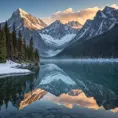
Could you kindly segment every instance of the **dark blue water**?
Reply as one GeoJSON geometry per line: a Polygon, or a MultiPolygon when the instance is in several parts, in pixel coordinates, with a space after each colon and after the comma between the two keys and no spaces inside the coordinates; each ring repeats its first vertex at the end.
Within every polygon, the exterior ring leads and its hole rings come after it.
{"type": "Polygon", "coordinates": [[[118,63],[111,63],[87,62],[54,62],[56,63],[50,62],[42,62],[40,68],[39,72],[33,75],[22,76],[6,77],[0,79],[0,118],[100,118],[98,117],[105,118],[118,118],[118,63]]]}

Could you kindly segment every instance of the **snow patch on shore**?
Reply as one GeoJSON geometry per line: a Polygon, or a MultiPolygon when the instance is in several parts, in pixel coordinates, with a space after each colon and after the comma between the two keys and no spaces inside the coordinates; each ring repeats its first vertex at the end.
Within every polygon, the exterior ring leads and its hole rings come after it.
{"type": "Polygon", "coordinates": [[[31,73],[31,71],[26,69],[20,69],[15,66],[20,66],[21,64],[16,63],[12,61],[8,61],[5,63],[1,63],[0,66],[0,77],[2,75],[15,74],[22,74],[31,73]]]}

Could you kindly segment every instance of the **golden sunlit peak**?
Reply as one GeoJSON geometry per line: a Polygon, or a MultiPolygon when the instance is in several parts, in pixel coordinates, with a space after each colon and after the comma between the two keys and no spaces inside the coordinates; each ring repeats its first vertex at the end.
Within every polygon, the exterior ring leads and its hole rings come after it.
{"type": "Polygon", "coordinates": [[[19,11],[23,11],[23,9],[19,8],[18,9],[19,11]]]}
{"type": "Polygon", "coordinates": [[[23,10],[24,9],[19,8],[15,11],[18,12],[21,14],[29,14],[23,10]]]}

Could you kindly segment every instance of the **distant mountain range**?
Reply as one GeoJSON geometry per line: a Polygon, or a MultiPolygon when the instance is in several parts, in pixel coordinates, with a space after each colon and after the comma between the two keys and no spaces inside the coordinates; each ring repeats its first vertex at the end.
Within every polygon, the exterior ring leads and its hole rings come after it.
{"type": "Polygon", "coordinates": [[[71,21],[67,23],[67,25],[73,28],[77,29],[81,29],[82,28],[82,24],[81,24],[77,21],[71,21]]]}
{"type": "MultiPolygon", "coordinates": [[[[21,32],[23,37],[22,38],[26,40],[27,44],[29,44],[29,41],[32,36],[34,43],[34,48],[38,48],[41,57],[48,57],[61,56],[82,57],[117,57],[117,32],[117,28],[116,24],[118,23],[118,10],[115,9],[110,7],[106,7],[101,11],[99,10],[93,20],[88,19],[84,25],[83,26],[77,21],[72,21],[68,23],[64,24],[60,21],[58,20],[54,22],[48,26],[40,19],[35,17],[21,9],[20,8],[15,11],[12,15],[10,19],[8,19],[8,25],[11,32],[13,29],[13,24],[15,24],[16,30],[18,35],[19,29],[21,32]],[[115,30],[116,32],[113,31],[115,30]]],[[[1,23],[2,27],[6,23],[1,23]]]]}
{"type": "Polygon", "coordinates": [[[107,31],[113,28],[116,23],[118,23],[118,10],[115,9],[110,7],[106,7],[102,10],[104,11],[99,10],[93,20],[87,20],[83,27],[82,28],[78,33],[76,36],[76,38],[77,40],[82,38],[87,39],[89,39],[95,36],[102,34],[107,31]]]}
{"type": "MultiPolygon", "coordinates": [[[[48,26],[40,19],[35,17],[30,14],[29,14],[23,10],[19,8],[13,13],[10,19],[8,19],[8,25],[11,32],[13,29],[13,24],[15,24],[16,31],[18,35],[19,30],[20,31],[23,37],[22,38],[26,40],[27,44],[29,44],[29,40],[30,40],[32,36],[34,43],[34,48],[38,48],[40,53],[40,56],[45,57],[49,57],[54,56],[64,49],[68,44],[74,37],[76,34],[78,30],[78,29],[73,28],[70,26],[66,24],[62,24],[60,21],[56,21],[50,25],[48,26]]],[[[5,23],[1,23],[1,24],[3,27],[5,23]]]]}
{"type": "Polygon", "coordinates": [[[60,23],[62,22],[58,20],[54,22],[50,25],[46,27],[40,31],[38,31],[42,33],[40,34],[45,34],[50,36],[56,40],[56,39],[60,39],[69,34],[76,34],[78,30],[73,28],[67,24],[60,23]]]}
{"type": "Polygon", "coordinates": [[[79,57],[83,57],[102,58],[100,57],[105,58],[118,57],[117,51],[118,49],[118,29],[118,10],[115,9],[110,7],[105,7],[103,11],[98,11],[96,15],[93,20],[87,20],[85,24],[81,29],[76,35],[75,37],[69,46],[62,51],[59,55],[60,56],[66,56],[79,57]]]}
{"type": "Polygon", "coordinates": [[[88,40],[85,40],[79,41],[70,45],[70,46],[61,52],[58,56],[67,56],[74,57],[89,58],[89,57],[96,58],[118,58],[118,24],[116,24],[112,29],[105,33],[98,36],[92,38],[88,40]]]}

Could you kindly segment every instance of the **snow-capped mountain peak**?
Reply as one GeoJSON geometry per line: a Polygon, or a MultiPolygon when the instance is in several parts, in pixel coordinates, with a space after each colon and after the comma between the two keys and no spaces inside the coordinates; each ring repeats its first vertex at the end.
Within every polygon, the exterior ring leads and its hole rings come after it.
{"type": "Polygon", "coordinates": [[[18,24],[19,21],[19,24],[23,24],[24,26],[25,27],[31,30],[38,30],[42,29],[47,26],[42,20],[37,18],[30,14],[26,12],[20,8],[18,8],[12,15],[12,17],[10,19],[11,24],[13,24],[13,22],[16,24],[18,24]]]}
{"type": "Polygon", "coordinates": [[[71,21],[67,23],[67,25],[73,28],[78,29],[82,28],[82,24],[81,24],[77,21],[71,21]]]}
{"type": "Polygon", "coordinates": [[[53,23],[51,24],[59,24],[57,25],[63,24],[60,20],[57,20],[53,23]]]}
{"type": "MultiPolygon", "coordinates": [[[[16,32],[18,36],[19,29],[21,32],[23,40],[24,39],[25,39],[27,44],[29,44],[29,40],[30,40],[32,36],[34,43],[34,48],[35,48],[39,49],[40,55],[43,57],[51,57],[56,55],[66,47],[75,36],[77,31],[78,31],[77,29],[73,29],[73,28],[65,24],[61,23],[62,22],[58,20],[51,24],[52,25],[47,26],[41,19],[37,18],[21,9],[22,8],[19,8],[13,13],[10,19],[8,19],[8,25],[11,32],[13,30],[13,26],[15,23],[16,32]]],[[[2,23],[2,25],[3,27],[5,23],[2,23]]]]}
{"type": "Polygon", "coordinates": [[[15,15],[21,15],[19,16],[23,17],[28,14],[28,13],[23,10],[24,9],[19,8],[12,14],[15,15]]]}
{"type": "Polygon", "coordinates": [[[57,20],[51,24],[43,29],[42,30],[38,30],[38,34],[41,36],[43,43],[41,46],[44,45],[43,47],[43,51],[41,48],[40,55],[43,57],[50,57],[55,56],[65,48],[72,40],[76,35],[76,34],[78,30],[79,29],[75,29],[71,27],[66,24],[63,24],[61,21],[57,20]]]}
{"type": "Polygon", "coordinates": [[[78,33],[76,37],[76,40],[81,39],[79,38],[85,39],[89,39],[95,36],[100,35],[106,32],[112,28],[113,28],[113,27],[118,21],[118,10],[114,8],[106,6],[102,11],[100,9],[96,14],[96,15],[93,20],[92,20],[89,22],[87,21],[78,33]]]}
{"type": "Polygon", "coordinates": [[[116,19],[117,21],[118,17],[118,9],[117,9],[110,7],[105,7],[103,11],[104,14],[108,16],[108,17],[112,19],[116,19]]]}
{"type": "Polygon", "coordinates": [[[66,35],[69,34],[76,34],[76,33],[78,30],[71,27],[66,24],[63,24],[61,21],[57,20],[45,28],[38,32],[40,32],[40,33],[49,35],[55,39],[60,39],[66,35]]]}
{"type": "Polygon", "coordinates": [[[113,11],[114,11],[118,10],[112,7],[106,6],[103,11],[104,13],[106,13],[104,12],[109,13],[113,11]]]}
{"type": "Polygon", "coordinates": [[[99,10],[96,15],[97,19],[98,17],[107,18],[107,14],[106,16],[105,13],[103,11],[99,10]]]}
{"type": "Polygon", "coordinates": [[[63,24],[60,20],[56,20],[56,21],[52,23],[52,24],[47,27],[48,29],[49,27],[52,31],[53,28],[53,30],[61,27],[63,24]]]}

